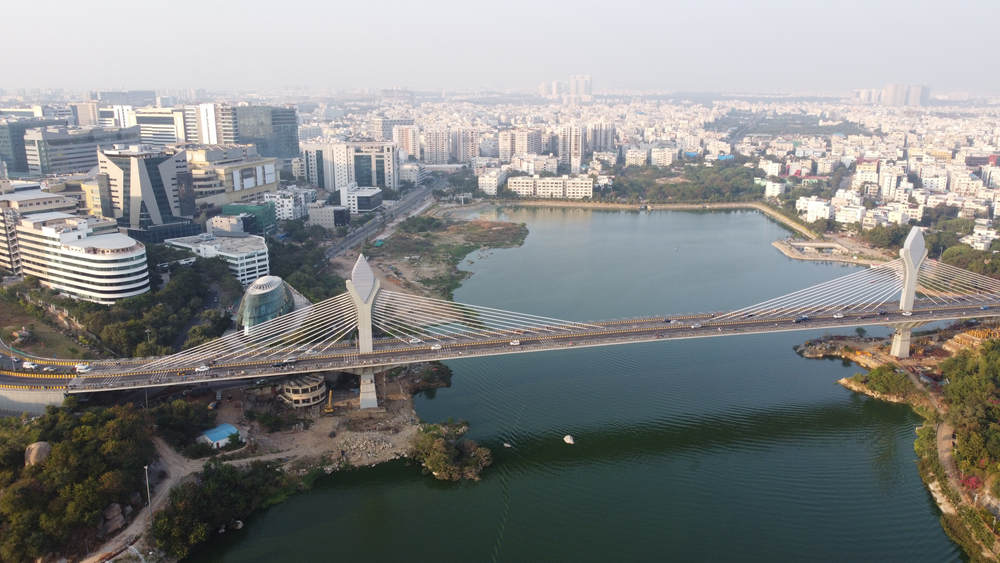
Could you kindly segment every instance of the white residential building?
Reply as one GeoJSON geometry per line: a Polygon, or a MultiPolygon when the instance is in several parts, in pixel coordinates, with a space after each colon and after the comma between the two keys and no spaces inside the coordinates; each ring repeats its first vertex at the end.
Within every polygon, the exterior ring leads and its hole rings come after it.
{"type": "Polygon", "coordinates": [[[536,176],[513,177],[507,179],[507,189],[524,197],[560,198],[575,199],[592,198],[594,183],[592,178],[583,176],[571,177],[566,175],[559,177],[543,177],[536,176]]]}
{"type": "Polygon", "coordinates": [[[418,126],[412,125],[398,125],[393,127],[392,132],[392,139],[399,150],[399,157],[401,161],[406,161],[411,156],[416,159],[420,159],[420,131],[418,126]]]}
{"type": "Polygon", "coordinates": [[[785,193],[786,189],[786,184],[783,182],[777,182],[767,181],[765,184],[765,197],[774,198],[785,193]]]}
{"type": "Polygon", "coordinates": [[[586,145],[586,133],[584,127],[577,125],[564,125],[559,127],[558,132],[558,154],[559,164],[567,166],[572,174],[578,174],[581,168],[583,155],[586,145]]]}
{"type": "Polygon", "coordinates": [[[424,162],[429,165],[446,164],[449,162],[451,133],[449,129],[445,128],[436,128],[432,129],[425,129],[424,134],[424,147],[423,154],[424,162]]]}
{"type": "Polygon", "coordinates": [[[648,158],[649,152],[645,149],[627,149],[625,157],[625,166],[644,166],[648,164],[648,158]]]}
{"type": "Polygon", "coordinates": [[[757,166],[764,171],[767,176],[780,176],[782,168],[782,164],[779,162],[773,162],[763,159],[762,158],[757,166]]]}
{"type": "Polygon", "coordinates": [[[847,225],[855,223],[861,223],[865,216],[867,209],[863,206],[849,205],[845,205],[836,210],[835,215],[835,220],[839,223],[847,225]]]}
{"type": "Polygon", "coordinates": [[[400,182],[407,181],[412,182],[414,186],[422,186],[426,178],[426,172],[424,163],[418,163],[409,162],[400,166],[399,176],[400,182]]]}
{"type": "Polygon", "coordinates": [[[650,151],[650,155],[651,165],[661,167],[670,166],[673,162],[676,151],[675,149],[667,148],[655,148],[650,151]]]}
{"type": "Polygon", "coordinates": [[[188,249],[198,256],[206,258],[219,257],[224,259],[233,275],[246,287],[258,278],[269,274],[269,257],[267,245],[263,237],[241,233],[227,233],[223,231],[218,231],[214,234],[202,234],[197,236],[168,239],[163,242],[169,246],[188,249]]]}
{"type": "Polygon", "coordinates": [[[479,189],[488,195],[496,196],[499,188],[506,180],[506,172],[498,168],[493,168],[488,170],[478,177],[479,189]]]}
{"type": "Polygon", "coordinates": [[[509,163],[514,155],[525,154],[536,154],[542,152],[541,141],[541,132],[536,130],[504,130],[499,133],[498,140],[498,154],[499,158],[502,163],[509,163]]]}

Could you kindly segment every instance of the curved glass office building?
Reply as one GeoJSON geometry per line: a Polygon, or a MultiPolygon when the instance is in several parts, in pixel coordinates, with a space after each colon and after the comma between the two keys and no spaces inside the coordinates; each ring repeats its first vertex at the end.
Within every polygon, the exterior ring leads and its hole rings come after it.
{"type": "Polygon", "coordinates": [[[264,276],[253,282],[246,290],[240,305],[237,317],[237,326],[243,328],[245,334],[250,334],[250,328],[254,326],[281,316],[294,310],[295,305],[291,289],[279,276],[264,276]]]}

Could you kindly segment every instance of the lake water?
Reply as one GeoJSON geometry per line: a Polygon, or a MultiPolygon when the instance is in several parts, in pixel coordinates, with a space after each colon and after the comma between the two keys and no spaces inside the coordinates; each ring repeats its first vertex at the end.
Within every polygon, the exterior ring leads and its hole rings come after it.
{"type": "MultiPolygon", "coordinates": [[[[465,419],[471,423],[470,437],[493,449],[494,463],[477,483],[441,483],[402,462],[331,475],[306,492],[251,518],[243,530],[222,535],[191,559],[198,562],[333,561],[590,561],[945,562],[965,559],[939,526],[939,512],[918,476],[912,442],[920,420],[908,407],[878,402],[845,390],[834,382],[859,370],[836,361],[802,359],[791,347],[821,332],[787,333],[648,343],[454,361],[453,387],[415,398],[417,411],[424,420],[465,419]],[[575,446],[562,442],[565,434],[574,435],[575,446]]],[[[523,247],[499,250],[467,267],[475,274],[454,294],[457,301],[577,321],[736,309],[850,273],[855,267],[789,260],[769,244],[788,232],[759,212],[610,212],[573,209],[519,209],[507,212],[506,219],[529,224],[530,233],[523,247]]]]}

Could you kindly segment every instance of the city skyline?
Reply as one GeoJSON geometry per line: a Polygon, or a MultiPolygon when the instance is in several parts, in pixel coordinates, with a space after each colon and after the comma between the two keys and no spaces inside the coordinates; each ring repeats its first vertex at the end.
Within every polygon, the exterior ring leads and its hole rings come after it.
{"type": "MultiPolygon", "coordinates": [[[[73,33],[56,34],[43,41],[15,41],[6,47],[4,76],[0,88],[128,89],[205,88],[216,90],[271,90],[288,85],[307,85],[315,89],[406,86],[413,89],[507,89],[537,91],[539,83],[581,74],[594,75],[593,91],[626,90],[696,91],[843,91],[882,87],[888,83],[928,85],[932,91],[1000,91],[1000,79],[982,68],[990,49],[988,34],[962,34],[969,14],[987,13],[991,6],[984,0],[963,0],[945,10],[931,10],[893,0],[873,5],[854,0],[838,3],[823,1],[803,4],[782,0],[751,6],[728,0],[707,5],[661,4],[636,0],[613,9],[591,2],[507,3],[502,15],[488,7],[451,2],[419,3],[388,2],[373,26],[332,25],[339,21],[363,21],[372,17],[365,4],[314,4],[293,0],[276,7],[262,2],[178,3],[171,11],[148,5],[124,5],[115,12],[114,29],[124,41],[146,44],[151,36],[157,49],[127,48],[131,55],[156,64],[116,65],[116,73],[94,71],[104,54],[94,50],[73,48],[73,33]],[[377,37],[401,37],[412,35],[428,63],[407,63],[400,45],[377,37]],[[331,59],[329,64],[306,54],[326,51],[338,43],[345,52],[363,55],[331,59]],[[566,32],[582,38],[577,49],[563,49],[566,32]],[[541,60],[544,65],[505,64],[501,61],[541,60]],[[454,44],[481,44],[479,49],[456,50],[454,44]],[[483,35],[483,28],[491,26],[501,35],[483,35]],[[211,66],[197,62],[212,56],[211,66]]],[[[107,13],[59,0],[31,4],[17,2],[4,8],[11,21],[25,21],[44,11],[49,22],[67,29],[100,29],[108,25],[107,13]]]]}

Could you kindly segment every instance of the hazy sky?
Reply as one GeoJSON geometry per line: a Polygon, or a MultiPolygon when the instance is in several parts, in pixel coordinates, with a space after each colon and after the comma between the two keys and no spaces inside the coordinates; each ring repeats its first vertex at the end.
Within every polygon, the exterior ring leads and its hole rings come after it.
{"type": "Polygon", "coordinates": [[[426,0],[174,0],[161,2],[53,0],[0,0],[0,14],[9,32],[0,48],[0,89],[62,87],[70,89],[133,88],[269,89],[289,85],[341,87],[488,87],[535,88],[540,81],[566,80],[570,74],[592,74],[595,91],[613,88],[680,90],[821,90],[881,87],[886,83],[927,84],[934,90],[1000,90],[998,43],[986,21],[995,21],[997,0],[764,0],[756,2],[741,0],[581,0],[571,1],[515,0],[498,1],[426,0]]]}

